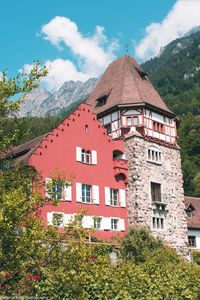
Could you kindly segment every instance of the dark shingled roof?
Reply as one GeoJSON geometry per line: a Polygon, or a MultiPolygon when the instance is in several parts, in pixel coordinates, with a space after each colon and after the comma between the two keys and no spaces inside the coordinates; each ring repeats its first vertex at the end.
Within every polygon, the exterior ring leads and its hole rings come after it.
{"type": "Polygon", "coordinates": [[[40,136],[29,141],[23,144],[18,146],[9,154],[8,153],[6,158],[10,158],[14,159],[14,164],[17,165],[21,163],[26,164],[24,165],[28,164],[28,160],[31,155],[34,151],[39,145],[43,139],[47,136],[47,134],[43,134],[45,135],[40,136]]]}
{"type": "Polygon", "coordinates": [[[98,114],[118,105],[133,104],[147,104],[168,113],[173,114],[169,109],[160,96],[150,81],[147,76],[142,70],[134,58],[126,54],[126,55],[118,59],[110,64],[105,72],[100,79],[93,91],[88,98],[87,103],[92,105],[92,109],[94,113],[98,114]],[[105,104],[101,106],[97,106],[97,99],[105,96],[107,96],[107,100],[105,104]]]}
{"type": "Polygon", "coordinates": [[[185,199],[186,211],[189,206],[193,206],[191,207],[194,208],[194,209],[192,217],[187,217],[187,224],[188,228],[192,229],[192,228],[196,229],[200,229],[200,198],[190,197],[185,196],[185,199]]]}

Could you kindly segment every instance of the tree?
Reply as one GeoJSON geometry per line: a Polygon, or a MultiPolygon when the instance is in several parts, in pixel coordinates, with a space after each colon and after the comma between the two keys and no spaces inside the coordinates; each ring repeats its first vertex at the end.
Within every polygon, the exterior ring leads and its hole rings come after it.
{"type": "Polygon", "coordinates": [[[28,74],[24,73],[20,73],[14,78],[8,79],[7,76],[8,75],[6,71],[3,72],[2,77],[0,81],[0,151],[4,150],[12,143],[17,140],[18,132],[17,130],[12,131],[12,127],[11,129],[5,133],[5,128],[7,128],[7,123],[9,123],[10,119],[9,117],[15,117],[16,112],[18,111],[23,101],[25,101],[28,92],[38,87],[40,82],[40,79],[46,75],[48,71],[46,67],[41,68],[40,64],[37,60],[31,70],[28,74]]]}

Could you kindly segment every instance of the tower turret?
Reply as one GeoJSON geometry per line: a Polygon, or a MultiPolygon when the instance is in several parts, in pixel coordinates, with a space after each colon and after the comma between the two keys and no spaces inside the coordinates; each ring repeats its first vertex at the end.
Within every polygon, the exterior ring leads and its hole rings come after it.
{"type": "Polygon", "coordinates": [[[129,214],[129,224],[145,226],[149,227],[155,235],[164,239],[167,243],[180,250],[186,249],[187,243],[187,227],[184,208],[184,198],[180,151],[176,143],[177,136],[176,127],[177,120],[173,112],[169,109],[156,90],[150,81],[146,73],[143,71],[134,58],[126,54],[124,57],[118,59],[110,64],[107,69],[98,82],[94,90],[89,97],[87,102],[92,105],[92,110],[102,122],[106,129],[113,139],[123,138],[125,142],[125,153],[128,160],[129,172],[129,177],[126,192],[129,214]]]}

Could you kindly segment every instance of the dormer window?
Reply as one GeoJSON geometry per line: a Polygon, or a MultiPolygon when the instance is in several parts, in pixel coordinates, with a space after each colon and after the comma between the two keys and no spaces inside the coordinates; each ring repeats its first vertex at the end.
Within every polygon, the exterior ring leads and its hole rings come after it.
{"type": "Polygon", "coordinates": [[[106,104],[107,100],[107,95],[105,95],[101,97],[96,100],[96,106],[94,107],[100,107],[106,104]]]}
{"type": "Polygon", "coordinates": [[[195,209],[194,208],[192,205],[191,203],[190,206],[189,204],[186,210],[187,217],[191,217],[189,218],[193,217],[195,209]]]}

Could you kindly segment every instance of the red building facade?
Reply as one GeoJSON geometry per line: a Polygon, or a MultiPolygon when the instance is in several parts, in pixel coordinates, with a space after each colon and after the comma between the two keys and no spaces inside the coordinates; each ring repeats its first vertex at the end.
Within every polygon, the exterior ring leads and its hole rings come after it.
{"type": "MultiPolygon", "coordinates": [[[[43,137],[34,150],[28,152],[28,158],[26,158],[28,165],[33,166],[39,173],[45,181],[47,186],[51,180],[51,174],[58,170],[68,175],[65,176],[73,177],[71,185],[54,186],[55,197],[60,200],[59,206],[55,206],[50,203],[41,209],[41,215],[44,220],[46,225],[55,225],[62,227],[72,220],[74,215],[78,213],[82,210],[86,211],[82,224],[86,228],[94,228],[94,234],[97,238],[104,239],[109,239],[117,235],[122,236],[127,230],[128,224],[125,191],[127,181],[128,169],[127,161],[123,159],[124,151],[124,140],[114,140],[107,134],[106,130],[101,123],[97,119],[95,114],[91,113],[91,106],[87,104],[81,104],[73,114],[72,114],[50,133],[43,137]]],[[[50,197],[50,194],[44,189],[42,192],[44,197],[50,197]]]]}

